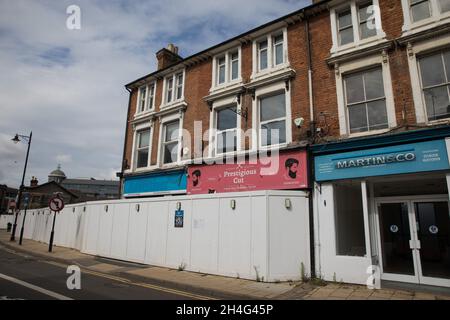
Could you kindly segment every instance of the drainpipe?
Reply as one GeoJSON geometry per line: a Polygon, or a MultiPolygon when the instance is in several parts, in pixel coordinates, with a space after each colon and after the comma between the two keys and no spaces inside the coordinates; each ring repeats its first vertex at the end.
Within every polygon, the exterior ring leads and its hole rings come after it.
{"type": "Polygon", "coordinates": [[[313,87],[312,78],[312,58],[311,45],[310,32],[309,21],[307,17],[306,20],[305,29],[307,41],[308,66],[308,86],[309,94],[310,116],[310,124],[311,136],[313,137],[313,141],[314,143],[315,131],[315,127],[314,104],[313,87]]]}
{"type": "Polygon", "coordinates": [[[126,118],[125,133],[124,141],[123,154],[122,160],[121,173],[119,187],[119,197],[122,198],[123,190],[123,177],[125,169],[125,164],[126,148],[128,140],[128,119],[131,107],[132,90],[128,89],[130,88],[125,87],[129,94],[129,98],[128,107],[126,118]]]}
{"type": "MultiPolygon", "coordinates": [[[[314,187],[313,170],[313,158],[311,154],[311,151],[308,147],[308,162],[309,182],[310,187],[309,198],[309,215],[310,249],[310,256],[311,278],[316,278],[315,263],[315,247],[314,224],[314,219],[313,196],[314,187]]],[[[306,17],[305,30],[307,41],[308,67],[308,80],[309,92],[310,114],[310,123],[311,139],[311,143],[314,143],[315,131],[314,103],[313,98],[312,70],[312,59],[310,37],[310,33],[309,22],[308,17],[306,17]]]]}

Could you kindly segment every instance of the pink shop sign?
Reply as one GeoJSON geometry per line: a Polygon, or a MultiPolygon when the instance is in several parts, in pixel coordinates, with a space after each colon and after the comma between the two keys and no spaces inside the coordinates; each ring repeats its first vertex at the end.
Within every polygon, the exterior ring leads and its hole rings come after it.
{"type": "Polygon", "coordinates": [[[199,194],[236,192],[264,190],[282,190],[303,189],[308,187],[307,162],[307,154],[305,150],[286,153],[271,157],[264,157],[253,162],[246,161],[245,163],[204,165],[197,166],[193,166],[188,169],[188,183],[187,192],[192,195],[199,194]]]}

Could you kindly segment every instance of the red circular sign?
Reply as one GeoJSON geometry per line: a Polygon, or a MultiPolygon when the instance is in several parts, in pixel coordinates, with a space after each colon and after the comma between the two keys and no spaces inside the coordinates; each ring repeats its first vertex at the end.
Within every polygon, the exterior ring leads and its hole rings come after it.
{"type": "Polygon", "coordinates": [[[50,210],[55,211],[53,212],[58,212],[62,210],[63,210],[64,206],[64,201],[60,197],[54,196],[56,197],[52,197],[49,201],[49,206],[50,210]]]}

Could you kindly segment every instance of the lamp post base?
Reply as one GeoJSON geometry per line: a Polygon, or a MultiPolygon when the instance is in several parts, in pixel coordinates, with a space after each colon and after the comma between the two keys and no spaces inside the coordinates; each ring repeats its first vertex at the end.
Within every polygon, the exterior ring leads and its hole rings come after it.
{"type": "Polygon", "coordinates": [[[19,245],[22,245],[23,236],[24,232],[24,227],[21,228],[21,229],[19,241],[19,245]]]}
{"type": "Polygon", "coordinates": [[[15,234],[17,226],[16,222],[14,225],[13,223],[13,226],[11,236],[10,241],[14,242],[15,240],[15,234]]]}

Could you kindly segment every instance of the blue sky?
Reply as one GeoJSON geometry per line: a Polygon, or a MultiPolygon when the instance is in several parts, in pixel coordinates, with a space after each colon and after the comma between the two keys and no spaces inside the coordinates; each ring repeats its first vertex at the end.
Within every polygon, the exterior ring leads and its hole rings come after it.
{"type": "Polygon", "coordinates": [[[46,182],[48,173],[60,163],[68,177],[93,177],[101,179],[115,179],[115,173],[120,170],[128,96],[123,85],[155,70],[156,62],[155,53],[169,43],[176,43],[182,56],[190,55],[309,4],[310,0],[238,0],[218,1],[196,0],[149,1],[99,0],[68,1],[64,0],[0,0],[0,184],[19,186],[26,148],[25,144],[14,145],[10,140],[16,132],[27,135],[33,129],[33,140],[26,182],[36,175],[40,182],[46,182]],[[67,30],[66,25],[66,7],[74,4],[81,8],[81,30],[67,30]]]}

